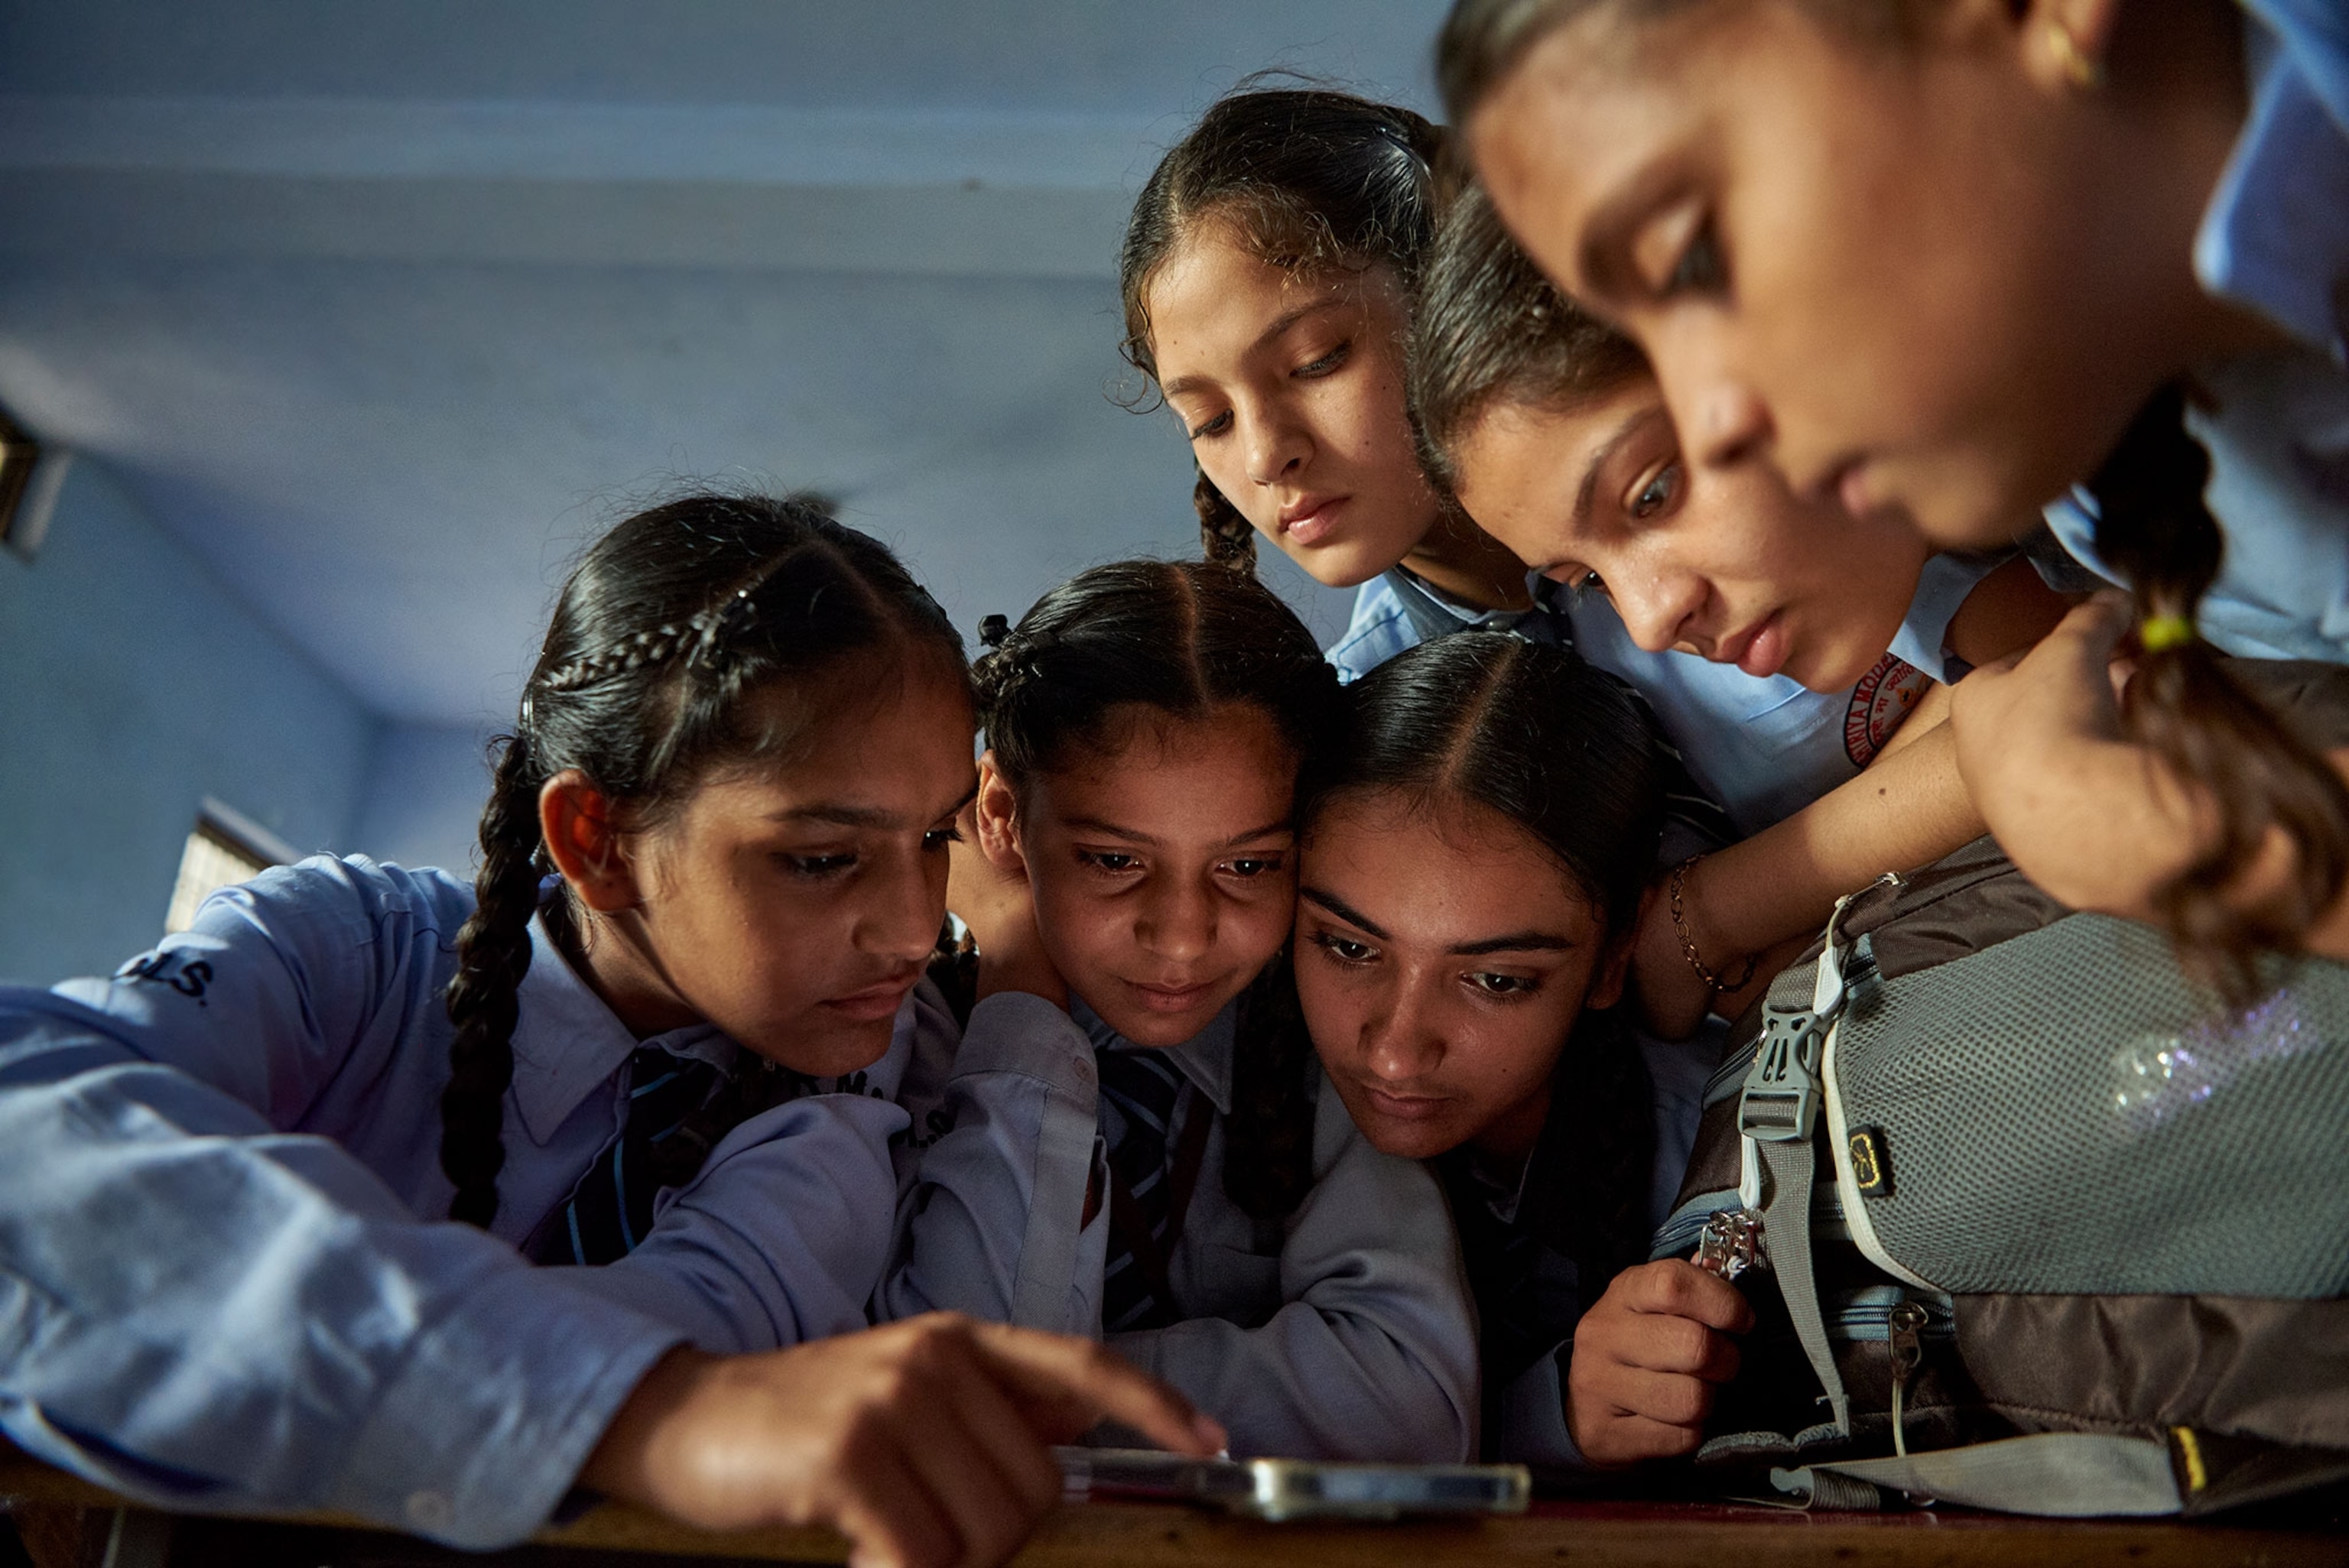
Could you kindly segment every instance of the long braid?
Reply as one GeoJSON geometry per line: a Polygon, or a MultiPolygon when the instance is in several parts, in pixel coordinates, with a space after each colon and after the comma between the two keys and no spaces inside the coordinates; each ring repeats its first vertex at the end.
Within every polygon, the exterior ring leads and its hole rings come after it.
{"type": "MultiPolygon", "coordinates": [[[[2127,732],[2206,794],[2218,809],[2218,841],[2180,876],[2155,894],[2157,909],[2182,959],[2207,971],[2230,998],[2245,1002],[2255,992],[2260,952],[2294,949],[2339,894],[2349,873],[2349,789],[2315,750],[2294,735],[2230,675],[2209,645],[2193,636],[2143,649],[2122,705],[2127,732]],[[2273,829],[2281,829],[2297,851],[2291,883],[2282,895],[2253,910],[2240,909],[2229,892],[2244,867],[2256,861],[2273,829]]],[[[2185,389],[2172,383],[2147,402],[2090,484],[2101,508],[2095,540],[2098,552],[2132,584],[2141,624],[2190,622],[2222,565],[2223,537],[2204,500],[2209,458],[2184,426],[2185,389]]]]}
{"type": "Polygon", "coordinates": [[[1255,529],[1202,470],[1195,480],[1193,500],[1199,521],[1204,558],[1210,562],[1248,574],[1254,574],[1257,556],[1255,529]]]}
{"type": "Polygon", "coordinates": [[[1313,1184],[1312,1159],[1317,1109],[1305,1069],[1313,1049],[1298,998],[1290,957],[1285,950],[1249,985],[1240,1003],[1233,1063],[1233,1112],[1226,1123],[1223,1182],[1226,1192],[1242,1211],[1257,1218],[1281,1220],[1297,1209],[1313,1184]]]}
{"type": "Polygon", "coordinates": [[[457,936],[458,970],[448,989],[445,1005],[456,1029],[450,1046],[451,1077],[441,1096],[440,1167],[456,1187],[450,1217],[486,1229],[498,1212],[497,1178],[504,1160],[502,1131],[504,1098],[512,1077],[512,1038],[519,1013],[518,990],[531,961],[530,921],[538,903],[538,779],[526,734],[503,738],[492,795],[479,829],[483,861],[476,884],[477,908],[457,936]]]}

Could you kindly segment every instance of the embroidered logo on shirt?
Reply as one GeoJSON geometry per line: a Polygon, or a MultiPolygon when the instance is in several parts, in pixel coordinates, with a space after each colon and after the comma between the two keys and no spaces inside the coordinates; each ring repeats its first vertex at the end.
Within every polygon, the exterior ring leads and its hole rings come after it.
{"type": "Polygon", "coordinates": [[[1930,683],[1922,673],[1889,651],[1853,689],[1844,725],[1844,739],[1847,754],[1855,767],[1864,769],[1875,758],[1930,683]]]}
{"type": "Polygon", "coordinates": [[[129,981],[154,981],[167,985],[172,990],[206,1006],[205,991],[215,975],[212,965],[204,960],[186,961],[183,954],[157,950],[129,961],[117,972],[116,979],[129,981]]]}

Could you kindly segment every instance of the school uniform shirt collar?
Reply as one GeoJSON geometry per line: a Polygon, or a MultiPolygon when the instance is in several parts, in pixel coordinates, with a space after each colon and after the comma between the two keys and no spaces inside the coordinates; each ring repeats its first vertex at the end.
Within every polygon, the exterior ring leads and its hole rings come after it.
{"type": "MultiPolygon", "coordinates": [[[[1219,1114],[1228,1117],[1232,1110],[1231,1068],[1235,1046],[1238,1000],[1226,1005],[1196,1036],[1178,1045],[1161,1048],[1161,1054],[1212,1101],[1219,1114]]],[[[1121,1035],[1079,998],[1071,997],[1071,1018],[1083,1030],[1096,1049],[1137,1050],[1155,1048],[1138,1046],[1121,1035]]]]}
{"type": "Polygon", "coordinates": [[[2333,0],[2244,0],[2245,57],[2251,98],[2244,125],[2199,224],[2194,249],[2195,271],[2207,291],[2257,309],[2338,366],[2349,366],[2344,314],[2349,311],[2349,34],[2333,0]]]}
{"type": "Polygon", "coordinates": [[[740,1047],[712,1026],[697,1025],[639,1041],[574,971],[539,916],[531,922],[532,962],[519,987],[519,1016],[512,1038],[513,1074],[510,1091],[532,1140],[544,1146],[593,1090],[606,1085],[642,1045],[709,1062],[730,1076],[740,1057],[740,1047]]]}
{"type": "MultiPolygon", "coordinates": [[[[1528,609],[1485,608],[1463,602],[1401,565],[1383,573],[1381,577],[1425,642],[1457,630],[1481,630],[1516,634],[1531,641],[1571,645],[1571,635],[1563,634],[1548,603],[1537,594],[1528,609]]],[[[1528,573],[1528,589],[1539,574],[1528,573]]]]}

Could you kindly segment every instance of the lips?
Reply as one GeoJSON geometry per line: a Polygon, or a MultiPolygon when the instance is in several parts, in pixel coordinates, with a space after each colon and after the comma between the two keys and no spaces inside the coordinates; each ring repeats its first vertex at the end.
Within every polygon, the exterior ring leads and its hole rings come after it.
{"type": "Polygon", "coordinates": [[[1382,1115],[1399,1120],[1423,1121],[1440,1115],[1450,1101],[1442,1097],[1420,1095],[1398,1095],[1367,1083],[1363,1086],[1366,1098],[1373,1109],[1382,1115]]]}
{"type": "Polygon", "coordinates": [[[906,995],[921,980],[923,970],[916,968],[902,975],[838,996],[825,999],[823,1006],[853,1020],[871,1022],[894,1016],[906,995]]]}
{"type": "Polygon", "coordinates": [[[1791,651],[1782,612],[1775,611],[1742,631],[1717,640],[1708,656],[1715,662],[1734,664],[1747,675],[1760,678],[1778,673],[1791,651]]]}
{"type": "Polygon", "coordinates": [[[1307,495],[1285,503],[1280,507],[1277,521],[1281,532],[1299,546],[1310,546],[1326,541],[1337,527],[1337,514],[1349,498],[1330,495],[1307,495]]]}
{"type": "Polygon", "coordinates": [[[1123,982],[1145,1009],[1154,1013],[1177,1014],[1192,1010],[1211,998],[1218,988],[1214,982],[1179,986],[1129,981],[1123,982]]]}

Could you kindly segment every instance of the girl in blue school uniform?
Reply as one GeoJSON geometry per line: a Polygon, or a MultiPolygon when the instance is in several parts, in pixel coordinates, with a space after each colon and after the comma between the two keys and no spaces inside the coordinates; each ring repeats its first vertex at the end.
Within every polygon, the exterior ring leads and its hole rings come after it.
{"type": "Polygon", "coordinates": [[[1669,1212],[1696,1133],[1709,1063],[1638,1036],[1620,1006],[1640,897],[1664,827],[1669,752],[1623,686],[1570,652],[1477,631],[1410,648],[1350,688],[1344,725],[1309,766],[1302,785],[1295,985],[1327,1080],[1371,1143],[1386,1153],[1432,1161],[1447,1187],[1481,1317],[1486,1457],[1554,1466],[1613,1465],[1694,1448],[1712,1387],[1735,1367],[1724,1336],[1750,1326],[1739,1294],[1684,1263],[1646,1264],[1649,1238],[1669,1212]]]}
{"type": "Polygon", "coordinates": [[[1340,695],[1336,677],[1295,615],[1251,577],[1209,562],[1133,562],[1092,569],[1052,592],[996,639],[975,668],[986,740],[972,842],[958,848],[954,903],[978,939],[978,997],[936,1098],[946,1132],[924,1152],[884,1300],[895,1312],[947,1307],[1028,1326],[1092,1335],[1181,1390],[1226,1426],[1235,1455],[1456,1462],[1474,1451],[1479,1381],[1471,1312],[1445,1202],[1426,1169],[1371,1147],[1317,1066],[1299,1018],[1287,954],[1296,893],[1294,786],[1340,695]]]}
{"type": "Polygon", "coordinates": [[[864,1326],[895,1200],[888,1145],[906,1119],[889,1097],[910,1046],[907,1004],[943,919],[947,841],[972,786],[972,707],[958,640],[934,603],[880,545],[801,503],[698,494],[628,519],[594,545],[568,581],[496,769],[478,881],[322,856],[210,899],[193,925],[107,979],[0,992],[0,1425],[24,1449],[157,1505],[200,1510],[334,1510],[472,1548],[523,1539],[580,1482],[709,1525],[818,1520],[838,1524],[876,1562],[999,1558],[1059,1491],[1044,1442],[1079,1431],[1112,1401],[1174,1446],[1213,1450],[1175,1400],[1085,1347],[936,1321],[812,1344],[864,1326]],[[1004,1418],[974,1427],[936,1418],[940,1406],[1004,1418]]]}
{"type": "Polygon", "coordinates": [[[1781,831],[1719,857],[1688,861],[1706,841],[1675,832],[1671,872],[1639,945],[1640,992],[1652,1021],[1676,1034],[1694,1026],[1723,977],[1733,1013],[1771,947],[1808,939],[1837,893],[1887,868],[1930,861],[1980,832],[1942,733],[1898,759],[1888,755],[1930,727],[1903,723],[1970,665],[2024,645],[2064,611],[2024,562],[1934,554],[1895,521],[1849,519],[1835,504],[1804,504],[1764,474],[1688,476],[1679,465],[1673,427],[1633,350],[1616,355],[1625,376],[1648,387],[1633,494],[1644,523],[1713,545],[1676,563],[1665,600],[1555,593],[1423,470],[1406,397],[1406,347],[1438,246],[1437,132],[1410,111],[1324,90],[1257,90],[1227,97],[1165,158],[1137,201],[1123,256],[1129,356],[1158,387],[1187,431],[1201,470],[1196,498],[1210,553],[1247,559],[1260,532],[1324,583],[1362,585],[1352,624],[1330,655],[1350,680],[1424,638],[1482,626],[1570,645],[1633,685],[1658,711],[1696,783],[1728,810],[1731,836],[1754,835],[1812,809],[1781,831]],[[1720,545],[1758,527],[1832,536],[1837,569],[1789,577],[1767,551],[1724,561],[1720,545]],[[1887,765],[1862,785],[1856,776],[1881,757],[1887,765]]]}
{"type": "Polygon", "coordinates": [[[1869,12],[1734,0],[1662,12],[1614,0],[1459,0],[1440,44],[1440,76],[1474,163],[1515,235],[1552,278],[1650,351],[1700,462],[1767,460],[1799,490],[1840,493],[1849,510],[1899,509],[1941,545],[2002,542],[2041,508],[2062,546],[2091,573],[2130,590],[2084,607],[2029,658],[1960,687],[1953,723],[1965,779],[2001,841],[2034,880],[2074,904],[2154,920],[2240,979],[2256,951],[2277,946],[2349,955],[2349,794],[2336,764],[2286,730],[2212,654],[2340,661],[2349,648],[2349,36],[2332,0],[2037,0],[2018,6],[1891,5],[1869,12]]]}

